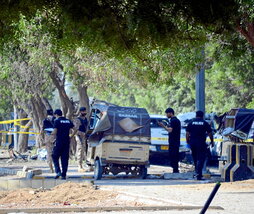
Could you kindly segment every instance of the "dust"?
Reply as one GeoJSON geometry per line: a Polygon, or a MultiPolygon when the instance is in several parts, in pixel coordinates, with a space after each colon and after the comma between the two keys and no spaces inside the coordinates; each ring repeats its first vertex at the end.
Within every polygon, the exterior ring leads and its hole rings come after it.
{"type": "Polygon", "coordinates": [[[129,201],[117,200],[118,194],[111,191],[96,189],[92,186],[88,184],[76,183],[68,182],[57,186],[49,190],[41,189],[24,189],[9,191],[0,191],[0,207],[5,208],[28,208],[51,207],[58,207],[66,206],[85,207],[108,206],[141,206],[144,204],[129,201]]]}

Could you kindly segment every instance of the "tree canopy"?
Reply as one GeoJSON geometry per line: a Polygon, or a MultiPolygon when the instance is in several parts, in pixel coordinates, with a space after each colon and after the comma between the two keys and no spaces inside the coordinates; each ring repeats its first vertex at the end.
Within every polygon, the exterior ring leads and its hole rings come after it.
{"type": "Polygon", "coordinates": [[[54,99],[53,94],[58,93],[59,101],[64,113],[68,118],[72,118],[77,111],[77,103],[73,95],[66,92],[66,84],[72,85],[73,93],[77,95],[80,105],[89,107],[88,103],[89,96],[100,98],[119,105],[127,105],[145,107],[152,113],[163,113],[165,108],[170,105],[174,107],[178,113],[195,110],[195,74],[199,69],[200,65],[204,62],[206,71],[207,111],[213,111],[222,112],[234,107],[254,107],[253,89],[254,59],[254,0],[206,0],[202,1],[190,0],[122,0],[75,0],[55,1],[41,0],[11,0],[1,1],[0,26],[0,114],[4,115],[10,105],[14,105],[31,116],[36,130],[40,130],[42,120],[45,116],[45,110],[51,107],[50,102],[54,99]]]}

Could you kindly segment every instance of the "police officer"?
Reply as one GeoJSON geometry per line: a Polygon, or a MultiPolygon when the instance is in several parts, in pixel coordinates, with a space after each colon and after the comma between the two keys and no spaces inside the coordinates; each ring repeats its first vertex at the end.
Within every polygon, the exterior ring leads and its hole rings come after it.
{"type": "Polygon", "coordinates": [[[43,121],[43,126],[42,126],[44,134],[44,145],[46,146],[47,154],[47,162],[52,173],[53,172],[54,172],[53,168],[52,153],[55,139],[53,135],[50,134],[52,133],[54,126],[54,122],[55,118],[53,115],[53,111],[54,110],[51,109],[47,110],[47,116],[43,121]]]}
{"type": "Polygon", "coordinates": [[[188,125],[186,129],[186,140],[187,142],[190,146],[195,167],[196,177],[197,181],[202,179],[202,171],[205,161],[207,154],[207,146],[206,141],[207,135],[209,135],[211,142],[212,147],[214,144],[211,126],[203,119],[204,115],[205,114],[201,111],[197,111],[196,114],[196,118],[191,121],[188,125]]]}
{"type": "Polygon", "coordinates": [[[171,108],[167,108],[165,112],[167,117],[170,119],[169,123],[167,126],[164,124],[160,122],[159,125],[163,127],[166,131],[168,131],[169,152],[169,156],[170,164],[173,169],[173,173],[179,173],[178,165],[179,163],[179,154],[180,140],[181,128],[181,124],[178,118],[174,115],[175,113],[173,109],[171,108]]]}
{"type": "Polygon", "coordinates": [[[78,130],[75,136],[75,139],[77,143],[77,147],[76,149],[78,165],[78,171],[80,172],[84,171],[83,165],[83,161],[86,160],[86,133],[88,122],[86,116],[87,115],[86,108],[84,107],[80,107],[79,111],[79,115],[74,122],[75,126],[76,129],[78,130]]]}
{"type": "MultiPolygon", "coordinates": [[[[52,155],[53,161],[55,168],[56,175],[55,179],[59,178],[61,176],[63,180],[65,180],[68,167],[69,156],[70,138],[69,133],[70,135],[70,130],[74,127],[73,123],[69,120],[62,116],[62,112],[60,109],[56,109],[54,113],[56,117],[56,119],[54,123],[54,130],[52,134],[52,135],[56,135],[56,140],[55,145],[53,149],[53,153],[52,155]],[[59,162],[59,158],[61,158],[61,162],[62,170],[60,168],[59,162]]],[[[74,132],[72,136],[71,137],[76,133],[74,132]]]]}

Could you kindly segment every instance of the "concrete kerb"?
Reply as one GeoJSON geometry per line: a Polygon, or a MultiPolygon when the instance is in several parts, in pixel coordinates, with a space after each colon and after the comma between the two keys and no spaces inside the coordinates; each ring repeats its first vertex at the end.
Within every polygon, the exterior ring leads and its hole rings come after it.
{"type": "Polygon", "coordinates": [[[0,168],[0,175],[16,175],[18,170],[11,169],[5,168],[0,168]]]}
{"type": "MultiPolygon", "coordinates": [[[[15,213],[52,213],[73,212],[99,212],[105,211],[103,212],[116,211],[136,211],[140,210],[140,211],[144,210],[148,211],[159,210],[201,210],[203,206],[152,206],[136,207],[132,207],[128,206],[126,207],[88,207],[76,208],[72,207],[60,208],[43,208],[19,209],[15,208],[11,209],[0,209],[0,214],[15,213]]],[[[212,210],[224,210],[222,207],[218,206],[210,206],[209,209],[212,210]]]]}
{"type": "Polygon", "coordinates": [[[0,180],[0,191],[13,190],[25,188],[29,188],[36,189],[41,188],[46,189],[50,189],[58,185],[62,184],[66,182],[70,182],[87,183],[91,184],[91,181],[79,179],[77,181],[75,178],[75,181],[71,179],[64,180],[46,179],[11,179],[7,180],[0,180]]]}

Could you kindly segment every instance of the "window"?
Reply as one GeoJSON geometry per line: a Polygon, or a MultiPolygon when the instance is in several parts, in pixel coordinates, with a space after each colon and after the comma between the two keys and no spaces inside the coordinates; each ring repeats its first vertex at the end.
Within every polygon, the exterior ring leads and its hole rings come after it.
{"type": "Polygon", "coordinates": [[[158,122],[162,122],[166,125],[168,122],[166,118],[152,118],[151,120],[150,127],[153,128],[160,128],[162,127],[158,125],[158,122]]]}

